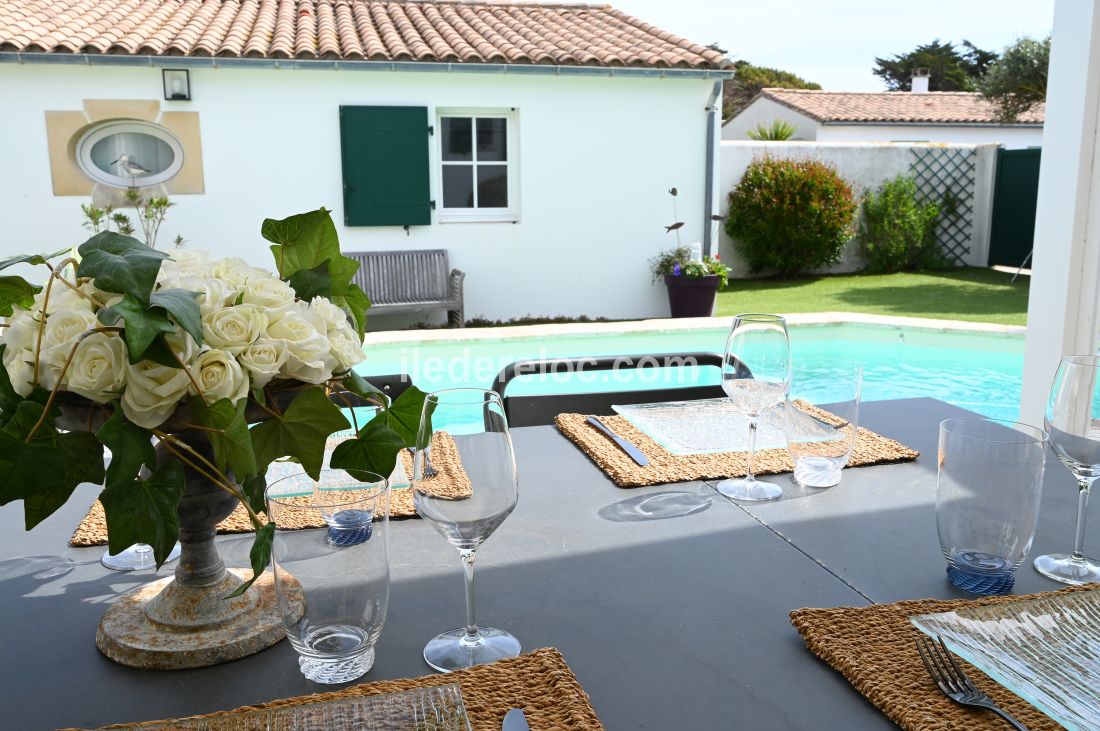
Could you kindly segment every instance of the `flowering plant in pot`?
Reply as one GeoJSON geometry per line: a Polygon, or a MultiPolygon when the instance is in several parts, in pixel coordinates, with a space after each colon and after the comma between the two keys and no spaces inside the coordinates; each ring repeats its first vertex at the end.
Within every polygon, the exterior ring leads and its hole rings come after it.
{"type": "MultiPolygon", "coordinates": [[[[717,289],[727,284],[730,268],[721,262],[720,255],[704,256],[699,260],[693,259],[691,249],[680,244],[679,231],[684,222],[677,222],[665,227],[667,232],[676,232],[677,246],[661,253],[650,261],[654,283],[662,278],[667,287],[672,318],[711,316],[717,289]]],[[[672,187],[669,192],[673,199],[674,214],[677,189],[672,187]]],[[[712,220],[721,220],[722,216],[711,216],[712,220]]]]}
{"type": "Polygon", "coordinates": [[[170,256],[124,234],[104,230],[71,251],[13,257],[0,263],[0,270],[22,263],[46,268],[48,277],[41,288],[17,276],[0,276],[0,315],[8,317],[0,349],[0,505],[22,499],[28,531],[62,506],[80,483],[104,484],[101,500],[112,554],[138,542],[151,545],[159,569],[179,537],[183,552],[174,579],[148,597],[114,633],[107,619],[124,601],[107,610],[96,643],[112,660],[145,667],[188,667],[222,662],[257,651],[282,638],[282,618],[267,577],[248,592],[269,563],[275,526],[264,515],[265,472],[273,461],[289,457],[316,479],[322,467],[328,436],[354,427],[354,436],[340,444],[329,460],[333,467],[390,475],[400,449],[413,443],[424,394],[412,387],[392,403],[351,368],[364,359],[362,341],[369,299],[351,280],[359,265],[342,254],[328,210],[322,209],[281,220],[265,219],[261,231],[275,257],[275,274],[234,259],[215,260],[203,252],[182,249],[170,256]],[[251,571],[227,572],[214,547],[214,526],[240,504],[245,507],[256,531],[250,555],[251,571]],[[353,409],[350,422],[338,404],[371,406],[378,414],[361,426],[353,409]],[[127,643],[144,617],[152,621],[135,632],[155,635],[142,647],[127,643]],[[187,653],[172,653],[173,644],[187,644],[187,653]]]}

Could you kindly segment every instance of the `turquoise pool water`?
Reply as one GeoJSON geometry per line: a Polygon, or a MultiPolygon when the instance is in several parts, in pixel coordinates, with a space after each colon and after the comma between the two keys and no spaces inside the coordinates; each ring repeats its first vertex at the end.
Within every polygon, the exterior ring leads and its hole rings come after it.
{"type": "MultiPolygon", "coordinates": [[[[798,395],[814,400],[827,400],[830,383],[824,372],[830,365],[850,360],[862,363],[864,371],[863,400],[929,396],[996,418],[1018,418],[1023,363],[1023,338],[1018,336],[967,332],[946,332],[864,325],[841,324],[791,327],[792,357],[799,376],[798,395]]],[[[502,338],[486,330],[486,338],[478,341],[367,345],[368,360],[356,369],[364,375],[410,373],[415,384],[426,391],[459,386],[489,388],[497,372],[509,363],[526,358],[538,358],[703,351],[722,352],[726,329],[688,331],[502,338]]],[[[512,382],[508,394],[557,393],[623,389],[627,378],[631,387],[654,388],[671,385],[718,383],[717,368],[695,368],[675,371],[639,371],[599,374],[557,374],[544,377],[524,376],[512,382]]]]}

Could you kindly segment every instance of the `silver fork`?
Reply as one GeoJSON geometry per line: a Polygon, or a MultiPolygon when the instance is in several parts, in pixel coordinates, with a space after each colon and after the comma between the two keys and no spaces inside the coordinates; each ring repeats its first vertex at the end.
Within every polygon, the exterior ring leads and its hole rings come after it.
{"type": "Polygon", "coordinates": [[[995,704],[989,696],[979,689],[970,681],[956,662],[951,653],[941,639],[937,637],[935,642],[922,635],[916,641],[918,651],[929,674],[935,683],[944,694],[961,705],[987,709],[997,714],[1018,731],[1028,731],[1026,727],[1005,711],[995,704]]]}

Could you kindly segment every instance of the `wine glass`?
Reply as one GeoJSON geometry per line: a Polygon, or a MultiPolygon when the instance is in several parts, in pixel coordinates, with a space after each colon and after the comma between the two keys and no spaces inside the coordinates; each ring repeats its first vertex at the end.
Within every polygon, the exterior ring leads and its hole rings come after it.
{"type": "Polygon", "coordinates": [[[756,480],[753,474],[753,460],[759,415],[764,411],[784,401],[789,390],[791,374],[789,338],[785,319],[781,316],[769,314],[739,314],[735,318],[726,342],[722,372],[722,386],[734,407],[749,418],[749,440],[747,456],[747,473],[744,478],[728,479],[718,483],[717,490],[728,498],[750,501],[764,501],[777,499],[782,493],[781,487],[772,483],[756,480]]]}
{"type": "Polygon", "coordinates": [[[1053,382],[1045,414],[1045,424],[1053,451],[1078,482],[1079,498],[1073,551],[1069,554],[1050,554],[1037,557],[1033,565],[1043,575],[1066,584],[1083,584],[1100,580],[1100,562],[1084,556],[1083,547],[1087,502],[1090,489],[1100,475],[1100,357],[1092,355],[1075,355],[1062,358],[1053,382]]]}
{"type": "Polygon", "coordinates": [[[476,389],[460,388],[434,392],[425,398],[415,450],[412,481],[414,501],[418,514],[432,524],[459,552],[464,567],[467,620],[465,627],[446,632],[429,641],[424,650],[425,661],[435,669],[446,672],[519,655],[521,645],[514,636],[503,630],[477,626],[475,618],[474,563],[476,551],[515,508],[518,495],[518,480],[511,439],[501,399],[495,392],[476,389]],[[468,480],[471,496],[457,499],[442,492],[468,480]]]}

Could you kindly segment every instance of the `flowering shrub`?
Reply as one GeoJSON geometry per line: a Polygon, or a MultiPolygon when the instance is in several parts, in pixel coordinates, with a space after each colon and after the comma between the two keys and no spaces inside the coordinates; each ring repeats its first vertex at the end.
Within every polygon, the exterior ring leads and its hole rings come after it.
{"type": "Polygon", "coordinates": [[[786,277],[836,263],[850,236],[857,205],[850,187],[831,166],[819,161],[763,158],[752,161],[738,185],[729,195],[729,209],[725,225],[752,272],[775,270],[786,277]]]}
{"type": "Polygon", "coordinates": [[[179,525],[176,512],[189,468],[243,502],[257,531],[251,557],[255,576],[267,565],[275,525],[262,523],[266,469],[273,460],[291,456],[315,479],[322,467],[328,435],[353,427],[332,397],[347,403],[355,396],[377,407],[378,415],[337,447],[329,459],[332,467],[390,474],[400,449],[412,444],[424,394],[412,386],[392,403],[350,369],[363,360],[362,339],[369,299],[351,280],[359,265],[342,254],[328,210],[322,209],[280,221],[266,220],[261,231],[276,258],[276,275],[235,258],[213,260],[203,252],[177,251],[172,258],[124,234],[102,230],[78,248],[79,257],[50,262],[70,252],[15,257],[0,263],[0,270],[19,263],[48,267],[50,277],[41,289],[16,276],[0,276],[0,315],[10,318],[0,346],[0,505],[21,498],[28,530],[60,507],[82,481],[101,484],[111,554],[138,542],[151,544],[159,566],[174,545],[179,525]],[[212,457],[201,455],[182,435],[208,439],[212,457]],[[104,446],[114,454],[109,467],[104,468],[104,446]]]}
{"type": "Polygon", "coordinates": [[[702,261],[692,260],[690,249],[686,246],[680,246],[664,252],[651,260],[653,281],[657,281],[666,275],[681,276],[690,279],[696,279],[711,275],[716,275],[720,277],[720,286],[726,286],[730,268],[722,263],[718,254],[713,257],[705,256],[702,261]]]}

